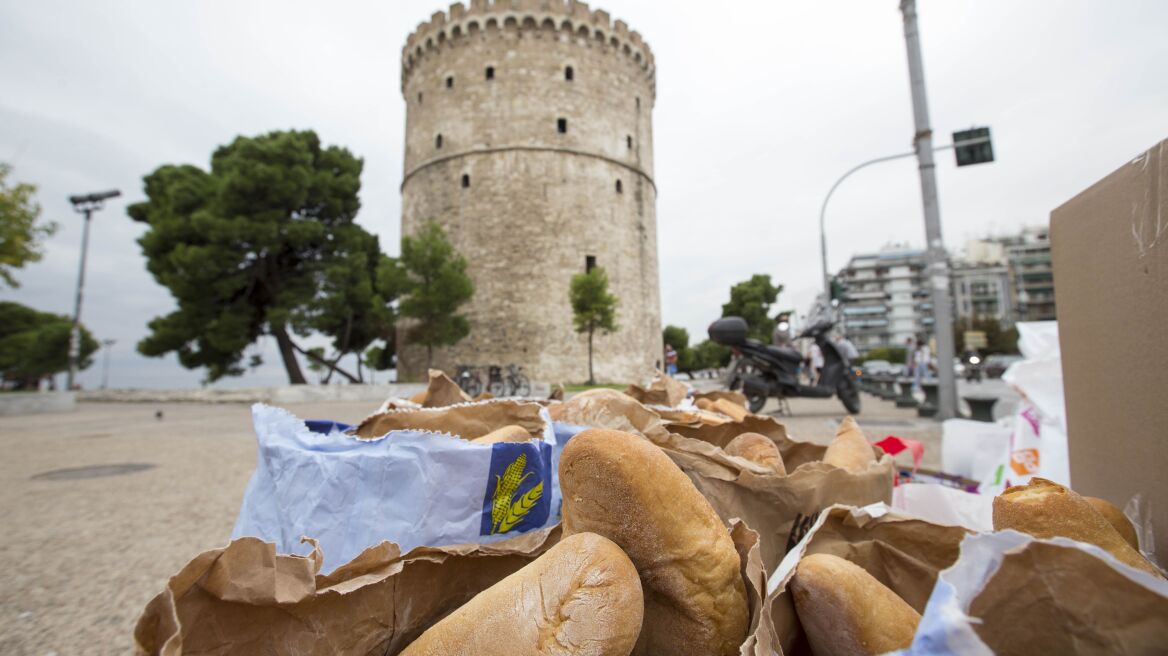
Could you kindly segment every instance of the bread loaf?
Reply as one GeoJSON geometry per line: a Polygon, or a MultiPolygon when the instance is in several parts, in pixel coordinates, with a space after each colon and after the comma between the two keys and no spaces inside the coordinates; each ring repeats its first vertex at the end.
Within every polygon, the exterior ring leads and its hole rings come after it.
{"type": "Polygon", "coordinates": [[[773,440],[758,433],[748,432],[740,435],[729,442],[723,450],[728,454],[741,457],[764,466],[778,474],[785,475],[786,471],[781,454],[773,440]]]}
{"type": "Polygon", "coordinates": [[[1084,498],[1068,488],[1043,478],[1035,477],[1027,484],[1008,488],[993,500],[992,513],[994,531],[1012,529],[1045,539],[1059,536],[1095,545],[1110,553],[1123,563],[1160,576],[1159,570],[1149,562],[1119,534],[1107,520],[1084,498]]]}
{"type": "Polygon", "coordinates": [[[822,460],[826,464],[833,465],[844,469],[852,473],[859,473],[865,471],[876,459],[872,448],[864,434],[855,421],[851,416],[846,416],[839,426],[835,437],[828,447],[822,460]]]}
{"type": "Polygon", "coordinates": [[[1139,545],[1136,531],[1133,524],[1118,507],[1105,500],[1096,497],[1084,496],[1083,498],[1095,508],[1115,529],[1125,541],[1138,551],[1139,545]]]}
{"type": "Polygon", "coordinates": [[[713,403],[709,399],[703,398],[698,398],[695,402],[696,407],[703,410],[713,410],[713,403]]]}
{"type": "Polygon", "coordinates": [[[499,442],[525,442],[531,440],[532,436],[527,430],[520,426],[516,425],[508,425],[490,432],[480,437],[470,440],[471,443],[478,444],[491,444],[499,442]]]}
{"type": "Polygon", "coordinates": [[[723,414],[739,422],[746,418],[749,414],[747,409],[726,399],[717,399],[711,405],[711,409],[716,412],[723,414]]]}
{"type": "Polygon", "coordinates": [[[881,654],[905,648],[911,644],[921,616],[901,598],[858,565],[837,556],[826,554],[816,554],[802,557],[790,582],[795,609],[813,653],[817,656],[853,656],[881,654]]]}
{"type": "Polygon", "coordinates": [[[666,454],[646,440],[623,432],[591,428],[575,436],[562,450],[559,471],[563,500],[563,528],[565,535],[591,531],[612,539],[629,555],[641,578],[645,601],[644,624],[634,652],[640,655],[690,655],[717,656],[737,654],[748,627],[748,611],[739,558],[728,531],[710,505],[666,454]]]}
{"type": "Polygon", "coordinates": [[[610,540],[591,533],[581,533],[567,537],[534,561],[481,593],[430,628],[402,652],[402,656],[628,656],[641,629],[644,602],[637,572],[624,552],[610,540]]]}

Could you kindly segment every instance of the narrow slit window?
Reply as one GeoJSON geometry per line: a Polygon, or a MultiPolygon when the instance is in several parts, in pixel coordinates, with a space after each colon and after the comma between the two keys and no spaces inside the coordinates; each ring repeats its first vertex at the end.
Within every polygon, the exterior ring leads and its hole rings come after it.
{"type": "Polygon", "coordinates": [[[626,140],[628,149],[632,149],[633,147],[633,138],[631,135],[627,135],[626,140]]]}
{"type": "Polygon", "coordinates": [[[463,174],[461,177],[461,187],[465,189],[470,187],[470,178],[469,174],[463,174]]]}
{"type": "Polygon", "coordinates": [[[590,273],[597,265],[596,256],[592,255],[586,255],[585,262],[585,272],[590,273]]]}
{"type": "Polygon", "coordinates": [[[564,71],[565,81],[572,81],[574,78],[574,71],[572,66],[566,66],[564,71]]]}
{"type": "Polygon", "coordinates": [[[488,80],[493,80],[495,76],[495,69],[492,65],[485,68],[485,78],[488,80]]]}
{"type": "Polygon", "coordinates": [[[446,84],[446,88],[452,88],[454,84],[454,77],[449,75],[446,79],[445,84],[446,84]]]}
{"type": "Polygon", "coordinates": [[[418,92],[417,97],[417,101],[420,105],[423,101],[423,94],[422,92],[418,92]]]}
{"type": "Polygon", "coordinates": [[[557,129],[559,133],[567,133],[567,118],[557,118],[557,129]]]}
{"type": "Polygon", "coordinates": [[[441,134],[437,134],[435,138],[435,145],[436,149],[441,149],[443,145],[443,137],[441,134]]]}
{"type": "Polygon", "coordinates": [[[615,183],[615,190],[617,194],[622,194],[623,192],[623,185],[621,180],[617,179],[615,183]]]}
{"type": "Polygon", "coordinates": [[[641,101],[640,97],[636,97],[636,110],[639,112],[641,108],[641,101]]]}

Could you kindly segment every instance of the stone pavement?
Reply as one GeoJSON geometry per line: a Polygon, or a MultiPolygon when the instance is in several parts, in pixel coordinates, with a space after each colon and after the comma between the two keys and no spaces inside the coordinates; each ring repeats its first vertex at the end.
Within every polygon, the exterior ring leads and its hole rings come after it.
{"type": "MultiPolygon", "coordinates": [[[[0,585],[0,655],[126,654],[132,650],[132,628],[143,607],[189,559],[203,551],[227,543],[256,455],[248,405],[229,403],[80,403],[74,413],[0,418],[0,524],[5,530],[0,555],[6,566],[0,585]],[[57,470],[95,466],[148,465],[152,467],[110,476],[82,478],[86,472],[57,470]]],[[[857,418],[873,440],[892,434],[924,441],[926,468],[939,464],[939,424],[865,395],[863,412],[857,418]]],[[[844,412],[837,399],[797,399],[790,402],[794,417],[778,417],[796,438],[828,442],[844,412]]],[[[301,418],[326,418],[355,423],[376,407],[370,402],[292,404],[286,407],[301,418]]]]}

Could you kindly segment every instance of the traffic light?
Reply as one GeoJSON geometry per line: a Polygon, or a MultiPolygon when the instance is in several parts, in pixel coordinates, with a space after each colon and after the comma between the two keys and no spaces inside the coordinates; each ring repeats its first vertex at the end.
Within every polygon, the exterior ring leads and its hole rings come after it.
{"type": "Polygon", "coordinates": [[[956,158],[957,167],[990,162],[994,162],[994,157],[989,127],[982,127],[952,133],[956,158]]]}
{"type": "Polygon", "coordinates": [[[830,284],[830,299],[835,305],[844,300],[844,284],[836,277],[832,277],[830,284]]]}

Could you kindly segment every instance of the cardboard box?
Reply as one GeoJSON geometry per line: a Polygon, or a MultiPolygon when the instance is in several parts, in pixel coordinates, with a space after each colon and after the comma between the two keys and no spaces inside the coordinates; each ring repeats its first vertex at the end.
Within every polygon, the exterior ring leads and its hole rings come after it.
{"type": "Polygon", "coordinates": [[[1140,155],[1052,212],[1050,231],[1067,417],[1072,487],[1082,494],[1100,497],[1122,507],[1134,495],[1139,494],[1152,522],[1158,564],[1168,566],[1168,139],[1140,155]]]}

